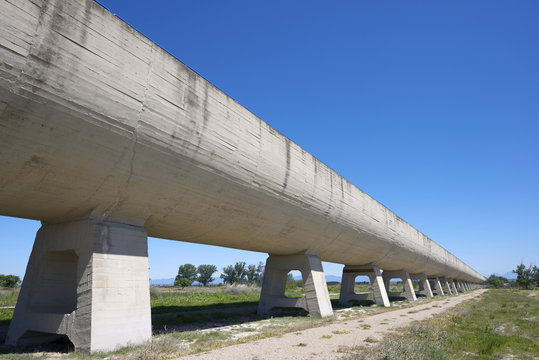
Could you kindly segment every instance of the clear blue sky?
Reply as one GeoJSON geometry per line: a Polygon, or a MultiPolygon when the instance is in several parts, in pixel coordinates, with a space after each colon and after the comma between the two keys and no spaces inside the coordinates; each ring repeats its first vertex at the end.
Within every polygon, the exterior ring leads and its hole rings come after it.
{"type": "MultiPolygon", "coordinates": [[[[360,188],[484,275],[512,270],[521,260],[526,264],[537,263],[539,252],[539,1],[267,1],[194,1],[100,0],[104,6],[360,188]]],[[[267,255],[156,239],[149,239],[151,275],[153,279],[173,277],[181,263],[213,263],[221,267],[239,260],[255,263],[264,259],[267,255]]],[[[23,274],[39,222],[0,217],[1,273],[23,274]]],[[[340,275],[340,265],[325,264],[326,274],[340,275]]]]}

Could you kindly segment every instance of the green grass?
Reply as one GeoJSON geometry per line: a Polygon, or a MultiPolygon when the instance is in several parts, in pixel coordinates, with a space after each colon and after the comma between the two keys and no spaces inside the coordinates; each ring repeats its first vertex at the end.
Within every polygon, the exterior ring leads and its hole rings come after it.
{"type": "Polygon", "coordinates": [[[198,291],[179,292],[175,291],[160,292],[152,291],[151,298],[151,302],[152,314],[156,314],[214,309],[242,306],[256,306],[260,297],[260,289],[246,287],[245,288],[215,289],[206,289],[202,288],[198,291]]]}
{"type": "Polygon", "coordinates": [[[212,323],[218,323],[222,325],[226,325],[261,319],[261,316],[258,316],[255,311],[247,313],[235,312],[224,312],[216,310],[218,311],[207,312],[185,313],[174,313],[168,316],[159,317],[152,319],[152,325],[156,333],[166,331],[167,327],[174,325],[199,324],[212,323]]]}
{"type": "MultiPolygon", "coordinates": [[[[15,306],[18,297],[19,289],[10,290],[1,290],[0,295],[0,307],[15,306]]],[[[0,326],[7,326],[10,322],[13,315],[13,309],[0,309],[0,326]]]]}
{"type": "MultiPolygon", "coordinates": [[[[387,308],[375,306],[356,308],[341,314],[325,318],[298,316],[287,316],[297,313],[297,309],[282,311],[276,316],[267,317],[258,315],[249,309],[230,309],[231,305],[236,307],[247,299],[258,299],[259,289],[242,286],[237,287],[187,288],[182,290],[171,288],[151,289],[151,295],[154,329],[157,334],[153,336],[151,342],[135,346],[129,346],[112,352],[88,354],[81,352],[72,352],[65,354],[54,354],[53,350],[44,349],[42,356],[34,354],[34,349],[21,348],[3,348],[0,344],[0,358],[14,360],[56,357],[64,359],[99,359],[108,358],[112,360],[121,359],[168,359],[221,347],[270,337],[281,336],[286,333],[299,331],[340,321],[344,318],[351,319],[391,310],[387,308]],[[234,325],[225,329],[222,325],[234,325]],[[168,312],[163,309],[171,309],[175,312],[168,312]],[[161,313],[155,313],[156,309],[161,309],[161,313]]],[[[407,307],[432,300],[421,299],[417,303],[399,302],[392,303],[398,307],[407,307]]],[[[334,334],[329,334],[323,339],[343,333],[338,331],[334,334]]],[[[369,328],[369,325],[363,324],[361,328],[369,328]]]]}
{"type": "Polygon", "coordinates": [[[285,296],[293,298],[299,298],[304,296],[305,295],[304,288],[302,287],[296,287],[292,288],[288,287],[285,290],[285,296]]]}
{"type": "Polygon", "coordinates": [[[356,284],[354,287],[354,292],[359,293],[372,293],[372,288],[370,285],[360,284],[356,284]]]}
{"type": "Polygon", "coordinates": [[[418,359],[498,359],[508,355],[520,359],[531,359],[539,355],[539,291],[521,291],[513,289],[501,289],[499,290],[489,290],[478,299],[460,305],[454,310],[411,327],[387,338],[379,345],[372,348],[362,349],[349,359],[393,359],[397,360],[418,359]]]}

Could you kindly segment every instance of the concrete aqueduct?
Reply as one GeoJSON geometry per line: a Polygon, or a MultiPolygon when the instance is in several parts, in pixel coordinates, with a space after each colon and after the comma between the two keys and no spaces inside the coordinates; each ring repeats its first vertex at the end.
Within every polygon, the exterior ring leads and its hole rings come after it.
{"type": "Polygon", "coordinates": [[[148,277],[147,236],[230,247],[269,253],[259,308],[261,314],[276,306],[302,306],[315,315],[327,316],[333,314],[320,260],[344,264],[341,303],[362,297],[352,292],[356,275],[369,275],[374,291],[373,300],[388,307],[388,283],[391,278],[403,278],[405,297],[415,300],[411,279],[420,279],[422,292],[428,296],[465,290],[485,281],[478,273],[286,138],[93,0],[0,0],[0,214],[41,220],[8,336],[7,343],[42,342],[57,334],[66,334],[78,349],[93,351],[146,341],[152,336],[148,277]],[[306,297],[299,300],[284,297],[284,284],[288,270],[300,269],[305,282],[306,297]]]}

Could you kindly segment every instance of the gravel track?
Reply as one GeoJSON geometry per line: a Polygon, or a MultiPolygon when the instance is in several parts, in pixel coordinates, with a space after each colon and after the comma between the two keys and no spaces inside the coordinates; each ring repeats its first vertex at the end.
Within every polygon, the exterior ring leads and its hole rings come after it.
{"type": "Polygon", "coordinates": [[[477,290],[456,296],[448,297],[411,307],[398,309],[368,316],[357,319],[344,321],[300,331],[286,334],[280,337],[273,337],[187,356],[179,358],[183,360],[236,360],[289,359],[293,360],[306,359],[337,359],[345,356],[356,346],[367,346],[383,339],[385,335],[397,329],[411,325],[415,321],[420,321],[444,312],[462,302],[479,296],[486,290],[477,290]]]}

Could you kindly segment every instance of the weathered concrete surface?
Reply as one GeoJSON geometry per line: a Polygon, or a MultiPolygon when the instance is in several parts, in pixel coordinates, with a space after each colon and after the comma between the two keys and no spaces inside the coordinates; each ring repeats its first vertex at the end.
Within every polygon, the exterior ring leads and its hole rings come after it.
{"type": "Polygon", "coordinates": [[[438,276],[433,276],[435,277],[429,277],[428,279],[431,286],[431,288],[436,295],[438,296],[442,296],[445,294],[444,293],[441,282],[438,276]]]}
{"type": "Polygon", "coordinates": [[[403,269],[403,270],[394,271],[390,271],[384,270],[383,273],[383,280],[389,296],[399,297],[401,296],[405,298],[410,301],[416,301],[417,299],[413,286],[412,281],[408,272],[408,271],[403,269]],[[390,293],[389,289],[390,283],[390,279],[398,278],[402,280],[403,289],[402,293],[390,293]]]}
{"type": "Polygon", "coordinates": [[[478,273],[333,171],[143,36],[93,1],[35,0],[5,1],[0,1],[0,172],[0,214],[41,220],[47,223],[60,223],[88,217],[144,226],[150,236],[286,255],[305,252],[316,253],[322,260],[347,264],[375,264],[386,271],[406,268],[409,272],[435,274],[476,282],[485,280],[478,273]]]}
{"type": "Polygon", "coordinates": [[[427,275],[423,273],[419,273],[421,274],[410,274],[410,278],[413,280],[419,280],[419,289],[418,293],[427,297],[433,297],[433,294],[427,275]]]}
{"type": "Polygon", "coordinates": [[[279,256],[269,256],[266,262],[262,288],[258,308],[258,314],[266,314],[276,307],[299,307],[304,309],[312,315],[324,317],[333,315],[333,312],[326,283],[321,261],[317,256],[309,254],[297,254],[299,255],[279,256]],[[290,298],[285,296],[285,290],[288,273],[292,270],[299,270],[302,275],[305,293],[304,297],[298,298],[290,298]]]}
{"type": "Polygon", "coordinates": [[[449,281],[446,278],[442,277],[441,276],[440,281],[441,283],[445,293],[451,295],[452,295],[452,291],[450,287],[449,281]]]}
{"type": "Polygon", "coordinates": [[[377,305],[381,305],[386,307],[390,306],[387,290],[385,287],[381,272],[381,271],[378,267],[373,265],[369,266],[347,266],[344,267],[342,276],[339,302],[343,305],[348,305],[351,301],[358,300],[373,300],[377,305]],[[355,280],[357,276],[368,276],[373,292],[372,294],[359,294],[355,293],[355,280]]]}
{"type": "Polygon", "coordinates": [[[458,292],[457,288],[453,279],[451,279],[450,282],[451,289],[453,294],[458,294],[458,292]]]}
{"type": "Polygon", "coordinates": [[[92,220],[84,220],[68,223],[42,226],[37,235],[8,334],[6,343],[14,345],[18,342],[28,344],[44,342],[58,334],[66,334],[77,350],[109,350],[132,343],[138,343],[151,339],[151,321],[146,231],[140,227],[92,220]]]}

